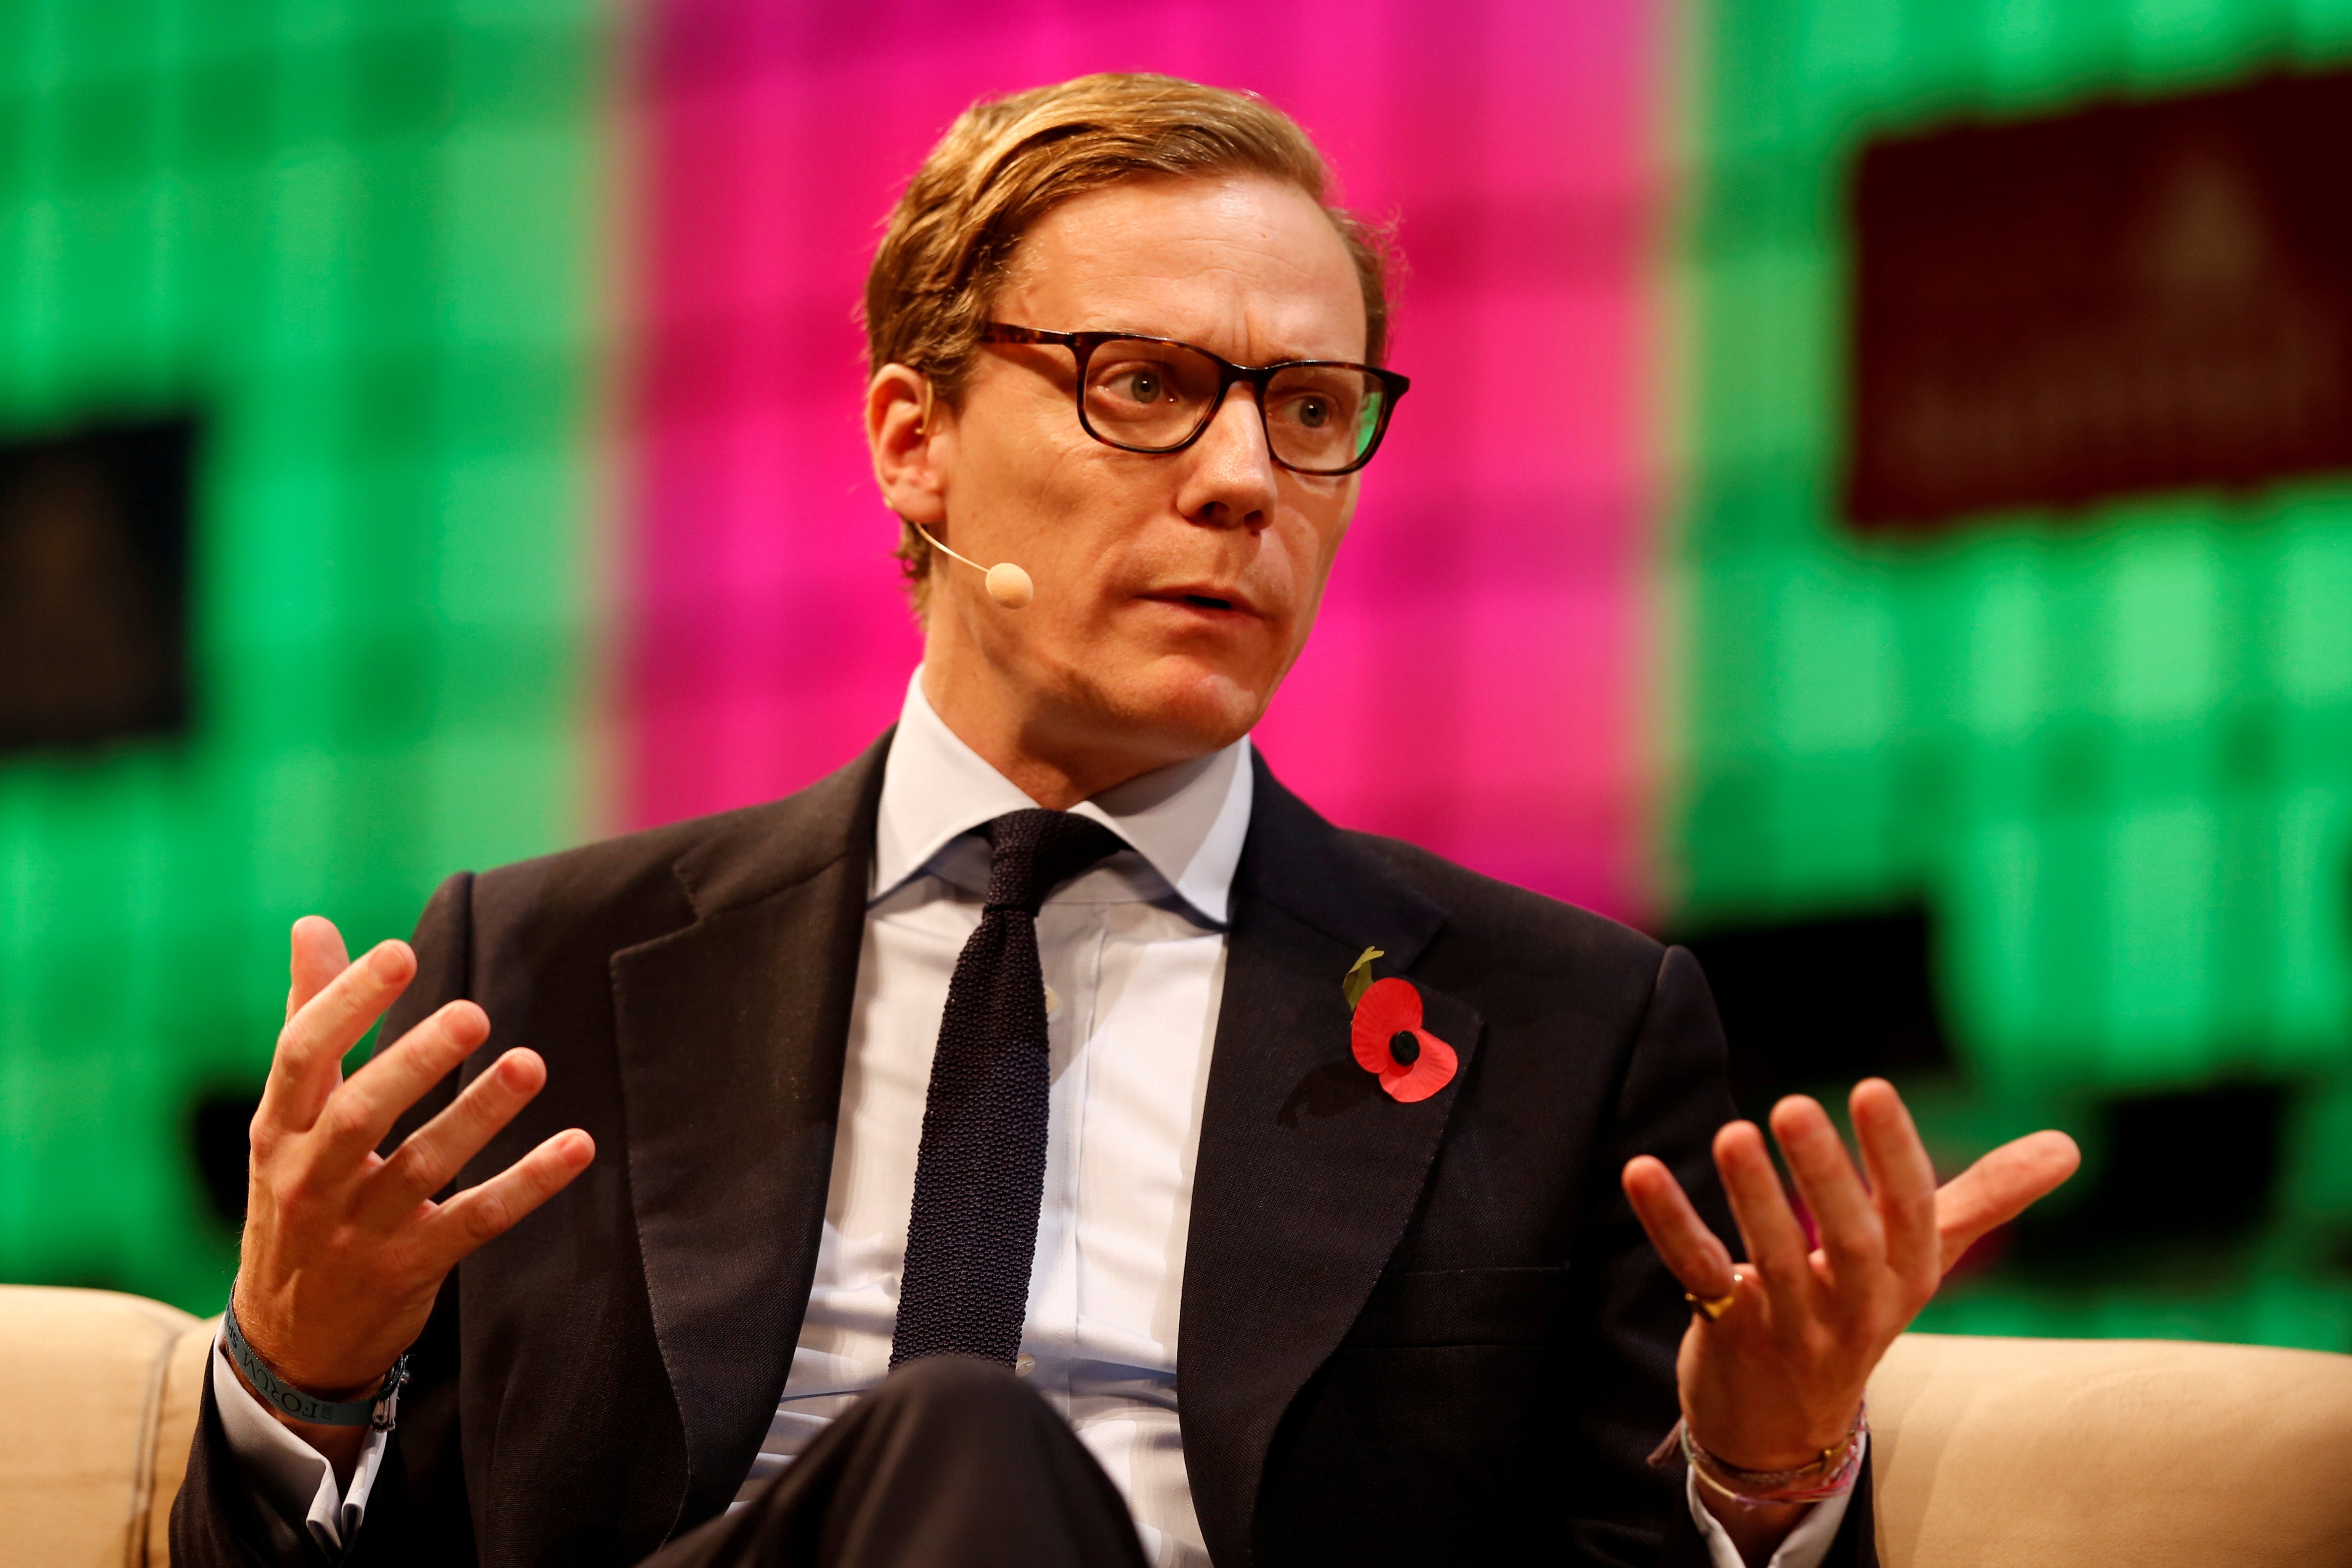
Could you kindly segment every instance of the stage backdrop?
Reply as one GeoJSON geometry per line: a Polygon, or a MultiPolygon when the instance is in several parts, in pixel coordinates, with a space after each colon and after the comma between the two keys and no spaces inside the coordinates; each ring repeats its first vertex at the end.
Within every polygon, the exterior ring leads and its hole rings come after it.
{"type": "Polygon", "coordinates": [[[594,474],[590,422],[604,359],[605,23],[583,5],[447,0],[341,6],[145,0],[13,0],[0,7],[0,1279],[118,1286],[216,1311],[228,1280],[244,1179],[243,1127],[282,1015],[288,924],[310,909],[333,914],[359,942],[403,933],[441,876],[575,841],[595,826],[587,668],[594,474]]]}
{"type": "Polygon", "coordinates": [[[438,879],[612,831],[776,796],[841,765],[893,718],[917,648],[861,449],[858,283],[898,184],[970,100],[1097,68],[1153,68],[1259,91],[1301,118],[1331,153],[1350,202],[1397,228],[1408,269],[1395,363],[1417,379],[1367,492],[1317,641],[1262,735],[1276,767],[1339,821],[1403,834],[1498,874],[1627,915],[1642,908],[1638,613],[1646,497],[1638,431],[1653,9],[1643,3],[1253,5],[1193,0],[1145,8],[446,0],[268,8],[138,0],[31,0],[0,9],[0,550],[65,574],[0,634],[0,1279],[121,1285],[211,1310],[229,1278],[247,1118],[278,1024],[288,922],[320,909],[363,942],[404,931],[438,879]],[[154,629],[121,660],[96,626],[154,629]],[[31,671],[89,665],[81,697],[31,671]]]}
{"type": "Polygon", "coordinates": [[[876,498],[858,424],[865,367],[855,309],[878,227],[904,181],[956,112],[976,98],[1101,69],[1157,70],[1260,93],[1300,120],[1334,162],[1347,202],[1375,221],[1394,217],[1407,270],[1392,363],[1415,381],[1373,466],[1316,635],[1258,737],[1283,778],[1342,824],[1401,835],[1496,875],[1623,915],[1641,908],[1638,647],[1646,483],[1640,448],[1642,261],[1653,202],[1646,121],[1654,23],[1638,0],[1467,0],[1461,4],[1182,0],[1142,7],[1059,4],[785,5],[768,0],[678,0],[650,12],[638,78],[646,101],[642,338],[630,405],[636,464],[628,498],[623,818],[637,826],[771,797],[840,766],[895,717],[919,644],[889,560],[897,524],[876,498]]]}
{"type": "Polygon", "coordinates": [[[1716,0],[1687,65],[1688,207],[1682,245],[1690,464],[1675,532],[1683,760],[1664,906],[1719,973],[1738,1048],[1767,1047],[1756,1083],[1818,1082],[1884,1067],[1912,1086],[1948,1163],[2045,1121],[2083,1136],[2087,1170],[1981,1277],[1933,1309],[1930,1325],[2003,1331],[2212,1336],[2352,1346],[2352,245],[2342,173],[2352,109],[2352,5],[2340,1],[1960,5],[1881,0],[1716,0]]]}
{"type": "Polygon", "coordinates": [[[1339,566],[1319,634],[1260,734],[1273,766],[1327,813],[1695,942],[1719,989],[1743,1097],[1893,1072],[1947,1163],[2044,1121],[2078,1131],[2091,1164],[2062,1204],[1989,1247],[1930,1322],[1956,1328],[2352,1342],[2352,233],[2336,169],[2352,126],[2352,1],[1617,0],[837,5],[802,0],[18,0],[0,7],[0,1279],[115,1285],[215,1310],[230,1275],[249,1113],[279,1020],[287,923],[324,910],[363,942],[403,931],[442,876],[794,789],[848,760],[892,717],[917,651],[859,439],[858,281],[899,181],[971,99],[1097,68],[1155,68],[1265,93],[1322,141],[1358,210],[1396,223],[1405,277],[1394,363],[1415,378],[1339,566]]]}

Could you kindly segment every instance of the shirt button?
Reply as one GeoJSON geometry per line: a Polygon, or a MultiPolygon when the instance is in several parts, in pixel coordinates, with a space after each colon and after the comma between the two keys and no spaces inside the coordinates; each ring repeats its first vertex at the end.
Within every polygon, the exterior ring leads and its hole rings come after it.
{"type": "Polygon", "coordinates": [[[1059,1011],[1060,1000],[1058,994],[1049,984],[1044,986],[1044,1000],[1045,1016],[1050,1019],[1055,1016],[1059,1011]]]}
{"type": "Polygon", "coordinates": [[[1031,1374],[1034,1368],[1035,1361],[1033,1355],[1025,1353],[1018,1354],[1013,1367],[1018,1376],[1025,1377],[1031,1374]]]}

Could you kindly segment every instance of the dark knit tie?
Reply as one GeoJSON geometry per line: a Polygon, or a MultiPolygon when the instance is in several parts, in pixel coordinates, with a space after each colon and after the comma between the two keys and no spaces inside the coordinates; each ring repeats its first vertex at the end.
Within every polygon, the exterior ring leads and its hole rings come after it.
{"type": "Polygon", "coordinates": [[[950,987],[929,1087],[890,1364],[935,1354],[961,1353],[1013,1364],[1021,1341],[1037,1232],[1047,1146],[1050,1080],[1044,985],[1034,918],[1046,893],[1124,846],[1098,822],[1060,812],[1029,808],[997,817],[984,828],[993,853],[982,921],[961,952],[950,987]]]}

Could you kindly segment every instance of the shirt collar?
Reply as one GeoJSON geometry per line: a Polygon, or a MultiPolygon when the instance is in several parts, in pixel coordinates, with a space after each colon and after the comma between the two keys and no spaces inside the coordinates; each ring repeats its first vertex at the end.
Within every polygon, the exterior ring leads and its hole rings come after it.
{"type": "MultiPolygon", "coordinates": [[[[1254,790],[1245,736],[1214,753],[1142,774],[1072,808],[1114,830],[1207,922],[1222,926],[1228,917],[1232,881],[1246,834],[1254,790]]],[[[878,900],[921,872],[954,841],[1000,815],[1038,805],[954,734],[927,701],[919,667],[911,679],[896,732],[886,758],[877,820],[872,896],[878,900]]]]}

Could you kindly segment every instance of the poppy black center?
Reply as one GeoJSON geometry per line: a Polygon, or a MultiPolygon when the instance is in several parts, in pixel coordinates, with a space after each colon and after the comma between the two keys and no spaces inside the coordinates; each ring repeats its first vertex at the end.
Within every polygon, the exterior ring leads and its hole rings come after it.
{"type": "Polygon", "coordinates": [[[1392,1058],[1401,1066],[1411,1066],[1417,1060],[1421,1051],[1420,1042],[1416,1035],[1410,1031],[1398,1031],[1391,1037],[1390,1049],[1392,1058]]]}

